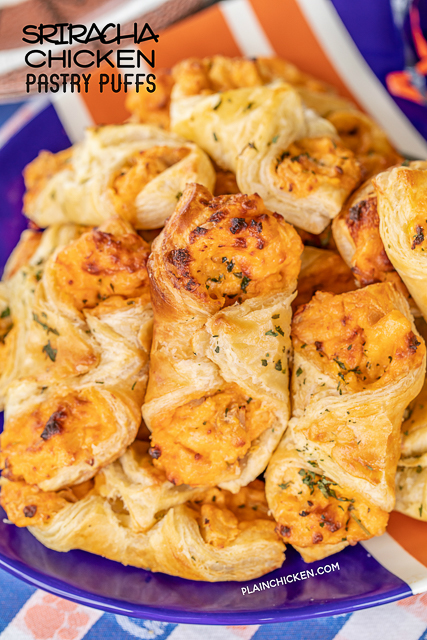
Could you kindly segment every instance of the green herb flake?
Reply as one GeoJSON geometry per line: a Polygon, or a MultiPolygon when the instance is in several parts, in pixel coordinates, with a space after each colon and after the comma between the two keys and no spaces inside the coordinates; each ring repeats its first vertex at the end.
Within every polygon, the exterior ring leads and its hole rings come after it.
{"type": "Polygon", "coordinates": [[[299,377],[303,372],[303,371],[301,367],[299,367],[296,372],[296,376],[299,377]]]}
{"type": "Polygon", "coordinates": [[[277,337],[278,333],[272,330],[270,330],[266,332],[265,335],[270,335],[274,337],[277,337]]]}
{"type": "Polygon", "coordinates": [[[282,483],[278,485],[280,489],[285,490],[289,487],[290,484],[292,484],[292,481],[289,481],[285,483],[282,483]]]}
{"type": "Polygon", "coordinates": [[[46,330],[48,334],[50,332],[58,336],[60,335],[58,331],[55,329],[53,329],[39,319],[37,314],[33,312],[33,320],[37,323],[45,330],[46,330]]]}
{"type": "Polygon", "coordinates": [[[46,353],[46,354],[50,359],[53,362],[55,362],[57,353],[57,349],[52,348],[52,347],[49,340],[47,344],[42,348],[42,352],[46,353]]]}
{"type": "Polygon", "coordinates": [[[266,367],[268,363],[266,359],[262,359],[261,362],[262,366],[265,367],[266,367]]]}
{"type": "Polygon", "coordinates": [[[10,316],[11,314],[9,306],[8,306],[1,312],[0,317],[2,319],[3,319],[10,316]]]}

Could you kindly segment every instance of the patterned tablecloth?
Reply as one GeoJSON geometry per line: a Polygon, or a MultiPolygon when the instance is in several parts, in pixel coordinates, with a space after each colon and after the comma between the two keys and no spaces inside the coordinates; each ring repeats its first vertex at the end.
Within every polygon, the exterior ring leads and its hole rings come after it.
{"type": "Polygon", "coordinates": [[[106,613],[67,601],[29,586],[0,570],[0,640],[104,640],[132,640],[136,638],[147,640],[278,640],[398,640],[427,640],[427,594],[412,597],[402,601],[350,614],[288,623],[257,626],[212,626],[173,624],[147,620],[134,619],[106,613]]]}

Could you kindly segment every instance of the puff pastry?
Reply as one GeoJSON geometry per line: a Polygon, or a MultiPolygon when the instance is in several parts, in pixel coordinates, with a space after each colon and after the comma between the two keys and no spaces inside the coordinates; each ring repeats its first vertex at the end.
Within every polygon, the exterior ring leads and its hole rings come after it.
{"type": "Polygon", "coordinates": [[[169,480],[177,484],[217,485],[235,492],[256,478],[264,469],[286,426],[289,412],[288,383],[289,330],[293,295],[300,266],[301,242],[296,232],[282,217],[267,210],[259,196],[234,195],[213,198],[207,190],[199,185],[189,185],[163,231],[153,244],[149,264],[150,281],[155,322],[150,362],[150,374],[143,416],[152,433],[151,453],[155,465],[164,469],[169,480]]]}
{"type": "Polygon", "coordinates": [[[425,199],[427,195],[427,162],[414,162],[407,166],[396,167],[375,177],[373,181],[377,195],[378,203],[378,212],[380,220],[380,234],[389,259],[405,284],[425,319],[427,318],[427,215],[425,209],[425,199]]]}
{"type": "Polygon", "coordinates": [[[321,467],[305,458],[301,450],[296,448],[291,432],[288,430],[271,459],[266,472],[266,493],[269,506],[278,523],[276,529],[286,543],[292,544],[299,552],[307,563],[324,558],[360,541],[384,533],[388,518],[388,512],[373,504],[370,500],[354,491],[354,488],[340,484],[327,477],[321,467]]]}
{"type": "MultiPolygon", "coordinates": [[[[402,425],[402,440],[401,457],[396,476],[396,510],[417,519],[427,521],[427,377],[422,389],[418,396],[409,406],[405,415],[405,420],[402,425]]],[[[418,319],[417,325],[422,336],[427,340],[427,323],[422,319],[418,319]]]]}
{"type": "Polygon", "coordinates": [[[84,481],[94,476],[98,469],[120,456],[136,436],[140,423],[140,410],[147,380],[152,321],[147,269],[148,246],[127,223],[114,218],[98,228],[82,233],[82,229],[73,225],[51,228],[44,233],[39,245],[28,264],[19,269],[8,282],[11,291],[10,308],[14,325],[7,338],[12,337],[12,346],[6,368],[7,373],[5,427],[1,437],[1,467],[6,478],[23,481],[49,491],[84,481]]]}
{"type": "Polygon", "coordinates": [[[318,292],[309,303],[299,308],[293,319],[292,334],[294,349],[294,364],[292,382],[293,416],[289,423],[293,442],[287,441],[272,460],[273,470],[267,474],[267,494],[270,506],[279,524],[278,529],[291,544],[295,526],[295,543],[297,547],[311,546],[310,557],[323,557],[331,550],[321,545],[350,543],[383,532],[387,519],[385,514],[394,507],[395,498],[394,481],[400,450],[400,426],[405,408],[421,389],[425,375],[425,345],[414,324],[406,300],[389,282],[336,296],[318,292]],[[324,508],[328,511],[329,532],[341,530],[349,517],[358,525],[346,540],[338,541],[337,536],[324,536],[320,530],[324,508]],[[309,500],[297,517],[291,506],[298,499],[297,482],[319,488],[310,498],[305,489],[300,500],[309,500]],[[302,523],[307,516],[312,520],[311,543],[302,523]],[[342,506],[346,514],[337,511],[339,501],[348,503],[342,506]],[[283,458],[283,480],[277,483],[283,458]],[[290,482],[289,486],[281,489],[278,484],[290,482]],[[304,474],[311,466],[311,479],[304,474]],[[342,499],[337,501],[330,488],[342,499]],[[313,545],[320,545],[318,553],[313,545]],[[301,467],[301,458],[307,463],[301,467]]]}
{"type": "Polygon", "coordinates": [[[147,451],[149,443],[135,442],[119,460],[98,473],[95,480],[57,493],[44,493],[36,487],[20,482],[2,481],[1,502],[11,520],[19,526],[29,526],[30,532],[47,547],[60,551],[79,548],[127,564],[190,579],[207,581],[246,580],[257,577],[281,566],[284,559],[284,546],[274,531],[275,524],[269,516],[262,482],[255,481],[234,495],[216,488],[192,489],[188,487],[176,487],[165,479],[164,474],[153,466],[147,451]]]}
{"type": "Polygon", "coordinates": [[[361,181],[360,166],[353,153],[340,142],[332,125],[305,107],[299,95],[290,85],[280,84],[275,86],[236,89],[206,96],[200,95],[172,100],[171,109],[172,129],[202,147],[218,165],[235,173],[238,186],[243,193],[258,193],[268,207],[281,213],[286,220],[309,232],[321,233],[332,218],[337,215],[346,198],[361,181]]]}
{"type": "Polygon", "coordinates": [[[215,182],[215,172],[206,154],[190,142],[153,126],[133,124],[99,126],[88,130],[83,142],[57,154],[42,152],[26,169],[24,173],[27,191],[24,197],[24,214],[42,227],[55,223],[73,222],[96,226],[116,214],[140,229],[153,229],[161,227],[172,212],[187,182],[196,181],[212,189],[215,182]]]}

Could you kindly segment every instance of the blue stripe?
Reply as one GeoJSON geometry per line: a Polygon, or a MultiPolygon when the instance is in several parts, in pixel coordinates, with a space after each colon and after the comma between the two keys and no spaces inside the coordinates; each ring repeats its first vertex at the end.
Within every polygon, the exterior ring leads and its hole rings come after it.
{"type": "Polygon", "coordinates": [[[352,614],[345,614],[345,615],[309,620],[290,622],[283,624],[262,625],[251,639],[253,640],[312,640],[316,639],[321,640],[333,640],[338,633],[352,614]]]}
{"type": "Polygon", "coordinates": [[[36,590],[36,589],[17,579],[0,569],[0,632],[4,630],[30,597],[36,590]]]}

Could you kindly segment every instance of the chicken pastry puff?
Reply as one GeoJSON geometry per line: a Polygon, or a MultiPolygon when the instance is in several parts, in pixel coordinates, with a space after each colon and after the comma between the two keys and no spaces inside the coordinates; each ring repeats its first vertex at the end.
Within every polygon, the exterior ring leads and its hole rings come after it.
{"type": "Polygon", "coordinates": [[[394,481],[400,450],[400,426],[405,409],[421,389],[425,375],[425,345],[414,324],[406,300],[390,283],[383,283],[339,295],[318,292],[309,303],[299,308],[293,319],[292,332],[294,351],[294,365],[292,381],[293,417],[290,422],[296,448],[308,463],[322,470],[327,478],[385,511],[393,509],[395,498],[394,481]]]}
{"type": "Polygon", "coordinates": [[[200,95],[172,100],[171,113],[172,129],[202,147],[220,167],[234,172],[241,193],[258,193],[263,199],[266,206],[282,214],[286,220],[309,232],[321,233],[331,219],[337,215],[347,197],[361,181],[361,168],[353,153],[341,143],[332,124],[305,107],[299,95],[289,84],[237,89],[206,96],[200,95]]]}
{"type": "Polygon", "coordinates": [[[408,166],[399,166],[382,173],[375,177],[373,181],[378,201],[378,212],[380,220],[380,234],[389,259],[405,284],[425,319],[427,319],[427,214],[426,209],[427,187],[427,162],[413,162],[408,166]]]}
{"type": "Polygon", "coordinates": [[[105,126],[88,129],[83,142],[57,154],[44,151],[26,168],[24,174],[27,192],[24,197],[24,214],[42,227],[55,223],[72,222],[95,226],[117,214],[138,229],[153,229],[162,227],[167,217],[171,215],[186,183],[196,181],[212,189],[215,182],[215,173],[207,155],[192,143],[152,126],[135,124],[105,126]]]}
{"type": "Polygon", "coordinates": [[[408,299],[413,315],[419,315],[419,311],[412,297],[387,256],[380,234],[377,204],[377,197],[372,180],[368,180],[349,198],[339,215],[335,218],[332,224],[333,236],[338,249],[342,257],[353,272],[357,286],[361,287],[380,282],[391,282],[408,299]]]}
{"type": "Polygon", "coordinates": [[[360,541],[384,533],[388,518],[388,513],[355,491],[353,487],[340,485],[325,475],[321,467],[311,461],[307,461],[301,451],[296,449],[292,435],[288,430],[271,459],[266,472],[266,493],[269,506],[278,524],[276,529],[286,543],[292,544],[299,552],[306,562],[322,559],[360,541]]]}
{"type": "Polygon", "coordinates": [[[123,221],[116,219],[85,233],[64,246],[59,245],[47,260],[43,260],[56,229],[51,228],[44,233],[39,247],[29,264],[19,270],[9,282],[12,293],[10,310],[14,326],[9,334],[13,339],[9,379],[6,391],[5,427],[0,440],[1,446],[0,461],[4,476],[38,486],[45,490],[55,490],[92,478],[98,469],[120,456],[135,437],[141,421],[140,414],[147,379],[152,320],[146,265],[149,246],[123,221]]]}
{"type": "Polygon", "coordinates": [[[150,373],[143,418],[152,432],[151,454],[156,467],[164,469],[168,479],[176,484],[219,486],[235,492],[256,478],[264,469],[286,426],[289,412],[288,379],[289,333],[292,301],[299,269],[302,244],[296,232],[280,215],[267,210],[259,196],[238,195],[214,197],[201,185],[189,185],[162,233],[154,242],[149,262],[149,269],[154,315],[154,332],[150,363],[150,373]]]}
{"type": "Polygon", "coordinates": [[[246,580],[258,577],[281,566],[284,559],[284,547],[274,530],[275,524],[269,516],[262,482],[255,481],[235,495],[217,488],[192,489],[188,487],[176,487],[165,479],[163,472],[153,467],[151,458],[147,453],[148,443],[135,442],[119,460],[98,473],[94,480],[59,492],[43,492],[36,487],[20,482],[2,481],[1,503],[11,521],[21,527],[28,526],[32,534],[47,547],[59,551],[82,549],[122,563],[190,579],[207,581],[246,580]]]}
{"type": "MultiPolygon", "coordinates": [[[[402,441],[401,456],[396,476],[396,510],[414,518],[427,521],[427,377],[421,391],[417,397],[409,406],[405,415],[405,420],[402,425],[402,441]]],[[[422,336],[427,340],[427,323],[422,319],[418,319],[417,325],[422,336]]]]}

